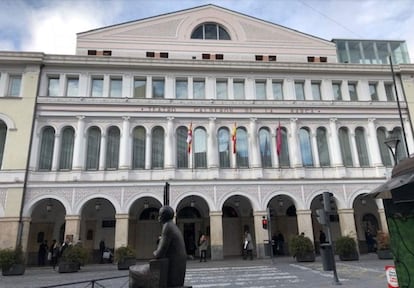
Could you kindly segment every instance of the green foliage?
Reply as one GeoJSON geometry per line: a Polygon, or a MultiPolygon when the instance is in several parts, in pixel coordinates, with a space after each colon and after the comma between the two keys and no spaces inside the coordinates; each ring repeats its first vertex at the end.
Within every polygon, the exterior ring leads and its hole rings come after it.
{"type": "Polygon", "coordinates": [[[69,262],[73,262],[78,263],[81,265],[85,265],[88,261],[88,251],[81,245],[75,245],[73,246],[68,246],[64,251],[62,256],[62,260],[69,262]]]}
{"type": "Polygon", "coordinates": [[[9,270],[13,264],[23,264],[24,262],[23,252],[21,246],[20,246],[15,249],[7,248],[9,249],[0,249],[0,266],[2,270],[9,270]]]}
{"type": "Polygon", "coordinates": [[[115,251],[115,257],[116,261],[123,261],[124,258],[131,257],[135,257],[136,253],[134,249],[132,247],[128,246],[124,246],[117,248],[115,251]]]}
{"type": "Polygon", "coordinates": [[[301,235],[294,235],[296,236],[292,236],[289,240],[289,251],[291,255],[295,257],[299,256],[303,256],[314,251],[314,249],[312,241],[308,237],[301,235]]]}
{"type": "Polygon", "coordinates": [[[386,250],[390,249],[390,241],[389,236],[387,233],[380,231],[378,231],[377,236],[377,249],[380,250],[386,250]]]}
{"type": "Polygon", "coordinates": [[[356,243],[355,239],[349,236],[340,236],[335,242],[335,250],[338,255],[352,255],[356,253],[357,253],[356,243]]]}

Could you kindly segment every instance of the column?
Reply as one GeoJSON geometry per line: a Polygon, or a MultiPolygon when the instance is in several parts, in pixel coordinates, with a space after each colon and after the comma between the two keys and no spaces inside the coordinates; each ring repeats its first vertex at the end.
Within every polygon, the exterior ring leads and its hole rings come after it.
{"type": "Polygon", "coordinates": [[[151,132],[149,131],[146,132],[145,155],[145,169],[150,170],[151,168],[151,163],[152,147],[152,143],[151,132]]]}
{"type": "Polygon", "coordinates": [[[222,260],[223,258],[223,238],[222,215],[222,211],[210,211],[210,239],[211,255],[211,259],[214,260],[222,260]]]}
{"type": "Polygon", "coordinates": [[[372,164],[374,167],[383,166],[380,153],[378,139],[377,141],[377,136],[375,124],[375,120],[374,118],[370,118],[369,120],[368,118],[368,131],[367,135],[368,149],[368,153],[370,153],[372,158],[372,164]]]}
{"type": "Polygon", "coordinates": [[[262,222],[263,216],[267,217],[267,212],[265,211],[254,211],[254,221],[255,237],[255,241],[256,241],[255,245],[257,256],[257,258],[262,259],[260,258],[265,258],[265,240],[269,240],[268,230],[263,229],[262,222]]]}
{"type": "Polygon", "coordinates": [[[375,199],[376,204],[378,208],[378,212],[380,220],[380,230],[386,233],[389,233],[387,220],[383,203],[383,200],[381,199],[375,199]]]}
{"type": "Polygon", "coordinates": [[[82,170],[84,167],[84,162],[85,164],[84,157],[84,145],[85,147],[84,140],[84,135],[85,125],[84,116],[77,116],[78,119],[77,128],[74,141],[73,162],[73,170],[82,170]]]}
{"type": "Polygon", "coordinates": [[[341,149],[338,136],[337,128],[336,124],[337,118],[331,118],[330,121],[330,138],[329,136],[330,142],[330,150],[332,153],[332,164],[336,167],[343,166],[342,156],[341,153],[341,149]]]}
{"type": "Polygon", "coordinates": [[[302,165],[300,150],[298,148],[297,127],[297,118],[291,118],[290,121],[290,127],[289,148],[289,156],[291,160],[292,165],[294,168],[301,167],[302,165]]]}
{"type": "Polygon", "coordinates": [[[175,167],[174,162],[175,164],[174,158],[175,160],[174,146],[175,148],[174,141],[174,117],[167,117],[167,126],[165,146],[165,168],[167,169],[171,168],[170,169],[175,167]]]}
{"type": "Polygon", "coordinates": [[[120,142],[120,154],[119,169],[130,169],[131,167],[131,152],[130,154],[131,148],[130,125],[130,120],[129,122],[130,117],[123,117],[123,123],[120,142]]]}
{"type": "Polygon", "coordinates": [[[217,138],[216,125],[215,121],[216,119],[215,117],[211,117],[210,119],[209,117],[208,139],[208,151],[207,149],[208,155],[208,160],[207,158],[208,164],[208,168],[218,168],[219,166],[219,153],[217,143],[217,138]]]}
{"type": "Polygon", "coordinates": [[[103,131],[101,135],[100,147],[99,164],[99,170],[105,170],[106,166],[106,148],[107,144],[106,137],[106,131],[103,131]]]}
{"type": "Polygon", "coordinates": [[[358,154],[357,145],[356,147],[355,132],[350,130],[348,131],[350,131],[351,149],[352,156],[354,167],[360,167],[360,164],[358,154]]]}
{"type": "Polygon", "coordinates": [[[312,150],[314,163],[314,167],[320,167],[320,163],[318,147],[316,135],[316,132],[312,132],[310,133],[312,145],[312,150]]]}
{"type": "Polygon", "coordinates": [[[306,237],[310,238],[311,241],[314,242],[313,226],[311,213],[313,212],[310,210],[298,210],[296,211],[297,215],[297,219],[298,229],[299,234],[304,233],[306,237]]]}
{"type": "Polygon", "coordinates": [[[277,168],[279,167],[279,156],[277,153],[277,141],[276,139],[277,135],[276,130],[271,129],[271,149],[273,157],[272,158],[272,167],[277,168]]]}
{"type": "MultiPolygon", "coordinates": [[[[27,251],[28,244],[29,238],[30,228],[31,222],[31,218],[29,217],[23,217],[22,220],[23,230],[22,228],[22,233],[21,237],[22,237],[21,241],[22,245],[22,249],[23,251],[27,251]]],[[[15,231],[17,231],[16,229],[15,231]]]]}
{"type": "Polygon", "coordinates": [[[341,232],[342,237],[343,236],[347,236],[347,235],[352,237],[355,238],[355,239],[358,244],[357,238],[356,240],[357,235],[356,230],[354,213],[354,209],[350,208],[345,208],[347,209],[338,209],[338,213],[341,232]]]}
{"type": "Polygon", "coordinates": [[[56,133],[55,136],[53,151],[52,167],[51,170],[53,171],[57,171],[59,168],[60,150],[61,146],[61,140],[60,133],[56,133]]]}
{"type": "Polygon", "coordinates": [[[127,214],[116,214],[115,217],[116,221],[115,232],[115,249],[124,246],[126,247],[128,244],[128,235],[129,219],[129,215],[127,214]]]}
{"type": "Polygon", "coordinates": [[[80,235],[80,225],[81,219],[80,215],[66,215],[65,220],[66,221],[65,226],[65,235],[64,240],[68,236],[72,238],[74,244],[78,242],[80,235]]]}
{"type": "MultiPolygon", "coordinates": [[[[405,118],[403,122],[406,136],[407,145],[409,150],[408,153],[410,153],[406,156],[408,156],[414,153],[414,141],[411,124],[410,122],[410,118],[405,118]]],[[[398,144],[402,146],[402,148],[399,147],[399,149],[405,149],[403,143],[398,144]]]]}
{"type": "Polygon", "coordinates": [[[251,159],[252,159],[251,163],[251,167],[254,168],[261,168],[260,150],[257,139],[258,139],[257,122],[256,124],[257,118],[251,118],[250,121],[250,130],[248,134],[249,140],[249,144],[250,149],[249,153],[251,153],[251,159]]]}

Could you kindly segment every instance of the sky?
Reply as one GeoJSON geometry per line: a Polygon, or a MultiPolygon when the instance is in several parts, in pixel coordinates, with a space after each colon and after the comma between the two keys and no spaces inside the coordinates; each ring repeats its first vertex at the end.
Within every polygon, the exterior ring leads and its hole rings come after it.
{"type": "Polygon", "coordinates": [[[146,18],[208,4],[212,4],[293,29],[328,40],[335,38],[370,39],[406,40],[410,56],[411,62],[414,63],[414,0],[206,0],[49,0],[0,0],[0,50],[13,51],[30,51],[43,52],[49,54],[75,54],[76,40],[76,33],[107,26],[146,18]]]}

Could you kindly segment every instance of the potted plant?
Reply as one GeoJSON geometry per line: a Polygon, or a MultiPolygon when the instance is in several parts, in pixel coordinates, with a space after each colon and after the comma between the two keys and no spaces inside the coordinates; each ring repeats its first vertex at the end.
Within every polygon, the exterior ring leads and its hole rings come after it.
{"type": "Polygon", "coordinates": [[[136,264],[136,255],[135,251],[132,247],[128,246],[124,246],[117,248],[115,251],[115,259],[117,262],[118,270],[128,270],[130,266],[131,266],[136,264]]]}
{"type": "Polygon", "coordinates": [[[314,262],[315,260],[315,256],[313,244],[311,240],[307,237],[303,235],[295,235],[289,239],[289,251],[292,256],[295,257],[297,262],[314,262]]]}
{"type": "Polygon", "coordinates": [[[336,252],[339,256],[340,260],[345,261],[359,260],[359,255],[358,253],[355,239],[350,236],[340,236],[335,242],[335,250],[336,252]]]}
{"type": "Polygon", "coordinates": [[[0,264],[2,271],[2,275],[4,276],[17,275],[23,275],[25,271],[25,269],[23,253],[21,246],[19,246],[14,249],[0,249],[0,264]]]}
{"type": "Polygon", "coordinates": [[[378,231],[377,236],[377,255],[379,259],[393,259],[393,256],[390,247],[390,243],[389,234],[386,233],[381,231],[378,231]]]}
{"type": "Polygon", "coordinates": [[[80,266],[82,266],[86,264],[88,260],[88,252],[85,248],[80,245],[76,245],[72,246],[68,246],[64,251],[59,262],[58,271],[60,273],[65,273],[76,272],[80,270],[80,266]]]}

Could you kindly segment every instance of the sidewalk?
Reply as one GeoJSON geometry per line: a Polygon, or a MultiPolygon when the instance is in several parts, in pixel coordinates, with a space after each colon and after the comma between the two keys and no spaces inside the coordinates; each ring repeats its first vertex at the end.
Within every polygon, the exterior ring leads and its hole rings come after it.
{"type": "MultiPolygon", "coordinates": [[[[115,281],[106,281],[103,287],[123,287],[128,288],[128,270],[118,271],[116,265],[112,264],[92,264],[82,267],[80,271],[75,273],[59,273],[55,271],[50,267],[27,267],[24,275],[20,276],[0,276],[0,288],[36,288],[44,286],[87,280],[114,277],[123,276],[126,278],[120,278],[115,281]]],[[[317,257],[316,262],[306,263],[298,263],[291,257],[287,256],[285,257],[277,257],[272,259],[243,260],[241,258],[233,258],[217,261],[200,262],[197,260],[189,260],[187,263],[187,271],[197,271],[197,269],[204,269],[226,267],[248,267],[254,270],[254,266],[259,267],[265,266],[274,267],[289,274],[297,276],[301,281],[300,287],[330,287],[332,275],[332,271],[323,271],[320,257],[317,257]]],[[[349,262],[337,261],[337,269],[339,278],[343,284],[342,287],[387,287],[384,268],[387,265],[393,265],[393,260],[378,260],[376,254],[366,254],[361,256],[359,261],[351,261],[349,262]]],[[[198,284],[185,282],[190,285],[196,288],[198,284]]],[[[86,283],[81,285],[69,287],[86,287],[86,283]]],[[[285,287],[299,287],[297,286],[282,286],[285,287]]],[[[138,264],[148,262],[138,262],[138,264]]]]}

